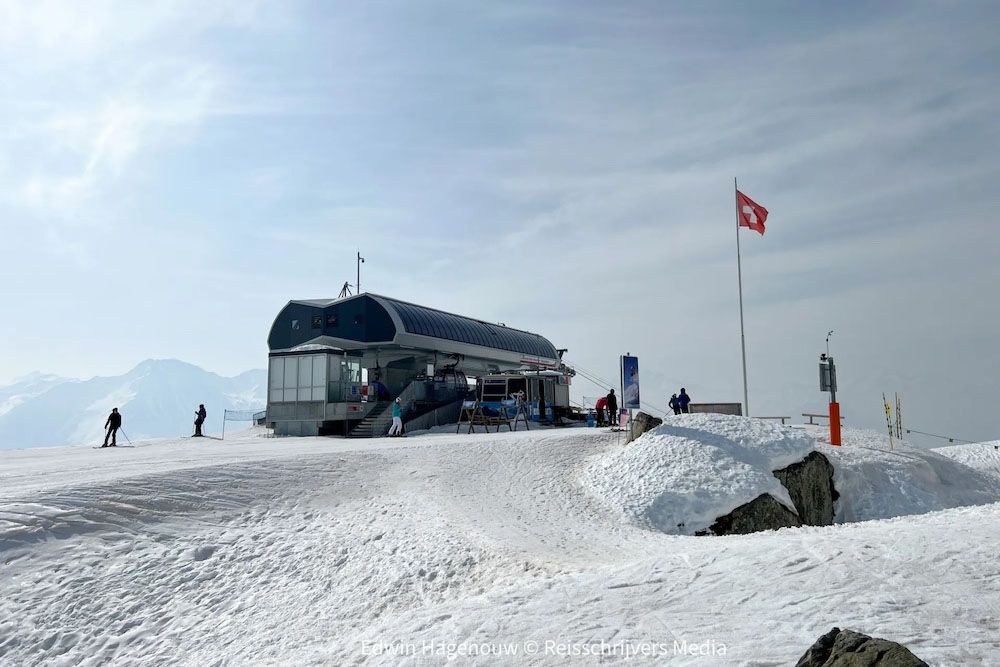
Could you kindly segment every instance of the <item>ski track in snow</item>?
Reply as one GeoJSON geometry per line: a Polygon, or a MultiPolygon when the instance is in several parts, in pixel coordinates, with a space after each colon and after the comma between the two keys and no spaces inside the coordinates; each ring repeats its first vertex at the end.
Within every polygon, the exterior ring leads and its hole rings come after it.
{"type": "MultiPolygon", "coordinates": [[[[159,441],[120,451],[71,448],[4,452],[0,472],[0,665],[199,664],[445,664],[446,657],[419,653],[423,642],[510,644],[524,651],[525,642],[600,643],[724,643],[726,654],[635,657],[630,664],[791,665],[817,637],[835,625],[902,642],[933,665],[1000,665],[1000,503],[874,521],[719,538],[667,535],[633,524],[591,490],[593,463],[623,450],[616,435],[592,429],[485,435],[428,434],[403,440],[265,439],[251,431],[231,441],[159,441]],[[416,643],[416,655],[364,652],[366,642],[416,643]]],[[[458,658],[456,664],[567,664],[567,658],[542,652],[533,656],[458,658]]],[[[573,664],[617,663],[621,657],[575,656],[573,664]]],[[[859,448],[839,453],[847,463],[872,457],[859,448]]]]}

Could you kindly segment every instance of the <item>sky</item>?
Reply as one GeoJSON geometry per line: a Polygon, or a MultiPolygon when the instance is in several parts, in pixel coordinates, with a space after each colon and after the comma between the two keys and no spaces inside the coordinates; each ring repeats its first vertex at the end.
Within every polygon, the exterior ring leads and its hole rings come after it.
{"type": "MultiPolygon", "coordinates": [[[[998,395],[1000,148],[1000,5],[989,2],[800,3],[796,2],[254,2],[250,1],[0,2],[0,215],[3,237],[0,385],[34,370],[75,377],[121,374],[146,358],[179,358],[228,376],[266,364],[268,326],[288,299],[334,297],[355,274],[355,252],[363,254],[362,289],[541,333],[578,364],[603,378],[616,379],[619,354],[638,355],[644,402],[661,407],[683,385],[697,402],[739,402],[742,396],[733,181],[770,211],[765,235],[741,232],[750,414],[767,416],[826,411],[816,368],[827,332],[838,369],[841,409],[849,425],[885,429],[882,394],[900,394],[906,427],[971,440],[999,439],[998,395]]],[[[576,397],[606,392],[577,377],[576,397]]]]}

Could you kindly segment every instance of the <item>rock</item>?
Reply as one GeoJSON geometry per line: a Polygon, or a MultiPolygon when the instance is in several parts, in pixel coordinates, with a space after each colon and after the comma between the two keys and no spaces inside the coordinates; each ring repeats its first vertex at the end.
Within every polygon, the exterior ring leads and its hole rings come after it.
{"type": "Polygon", "coordinates": [[[813,451],[802,461],[772,472],[788,491],[797,513],[803,524],[817,526],[832,525],[834,517],[834,503],[840,495],[834,487],[833,481],[834,467],[823,454],[813,451]]]}
{"type": "Polygon", "coordinates": [[[699,531],[695,534],[744,534],[766,530],[807,525],[832,525],[834,518],[834,504],[839,495],[833,484],[834,468],[827,458],[819,452],[811,452],[804,460],[772,472],[788,491],[795,509],[791,510],[769,494],[762,494],[752,501],[741,506],[724,516],[717,518],[707,531],[699,531]]]}
{"type": "Polygon", "coordinates": [[[902,645],[888,640],[875,638],[849,630],[834,629],[820,637],[803,655],[796,664],[796,667],[928,667],[926,663],[918,658],[902,645]]]}
{"type": "Polygon", "coordinates": [[[663,424],[662,419],[657,418],[640,411],[633,417],[629,441],[635,440],[648,431],[653,429],[663,424]]]}
{"type": "Polygon", "coordinates": [[[738,507],[728,514],[719,518],[708,528],[714,535],[739,534],[747,534],[767,530],[773,530],[784,527],[797,527],[803,524],[797,515],[769,494],[764,493],[748,503],[738,507]]]}

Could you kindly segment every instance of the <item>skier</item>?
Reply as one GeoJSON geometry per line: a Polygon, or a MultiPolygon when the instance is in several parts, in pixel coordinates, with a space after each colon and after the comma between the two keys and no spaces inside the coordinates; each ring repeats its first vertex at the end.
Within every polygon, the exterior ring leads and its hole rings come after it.
{"type": "Polygon", "coordinates": [[[676,393],[671,396],[669,403],[669,406],[672,410],[675,415],[681,414],[681,410],[679,400],[676,393]]]}
{"type": "Polygon", "coordinates": [[[200,404],[198,409],[195,413],[196,418],[194,422],[195,428],[195,432],[193,437],[203,437],[202,426],[206,420],[207,414],[204,404],[200,404]]]}
{"type": "Polygon", "coordinates": [[[618,421],[618,407],[617,398],[613,389],[611,389],[606,397],[606,401],[608,413],[608,418],[609,422],[612,427],[616,426],[618,421]]]}
{"type": "Polygon", "coordinates": [[[402,413],[401,404],[401,400],[398,396],[392,405],[392,425],[388,434],[391,437],[398,437],[402,435],[402,429],[403,427],[401,417],[402,413]]]}
{"type": "Polygon", "coordinates": [[[106,421],[105,428],[107,431],[105,439],[102,447],[116,447],[116,436],[117,430],[121,427],[122,417],[116,406],[109,415],[108,419],[106,421]],[[111,444],[109,446],[108,442],[109,436],[111,440],[111,444]]]}
{"type": "Polygon", "coordinates": [[[679,407],[681,412],[686,414],[690,412],[689,408],[689,404],[691,400],[689,396],[686,392],[686,389],[682,387],[679,394],[677,399],[679,407]]]}

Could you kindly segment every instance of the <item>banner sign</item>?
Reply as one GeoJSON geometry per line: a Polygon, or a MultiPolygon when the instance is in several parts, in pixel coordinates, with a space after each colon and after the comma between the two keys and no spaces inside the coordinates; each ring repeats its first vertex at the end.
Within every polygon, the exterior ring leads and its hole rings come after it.
{"type": "Polygon", "coordinates": [[[637,357],[631,356],[622,356],[622,363],[623,393],[623,402],[622,407],[629,409],[639,409],[640,403],[638,361],[637,357]]]}

